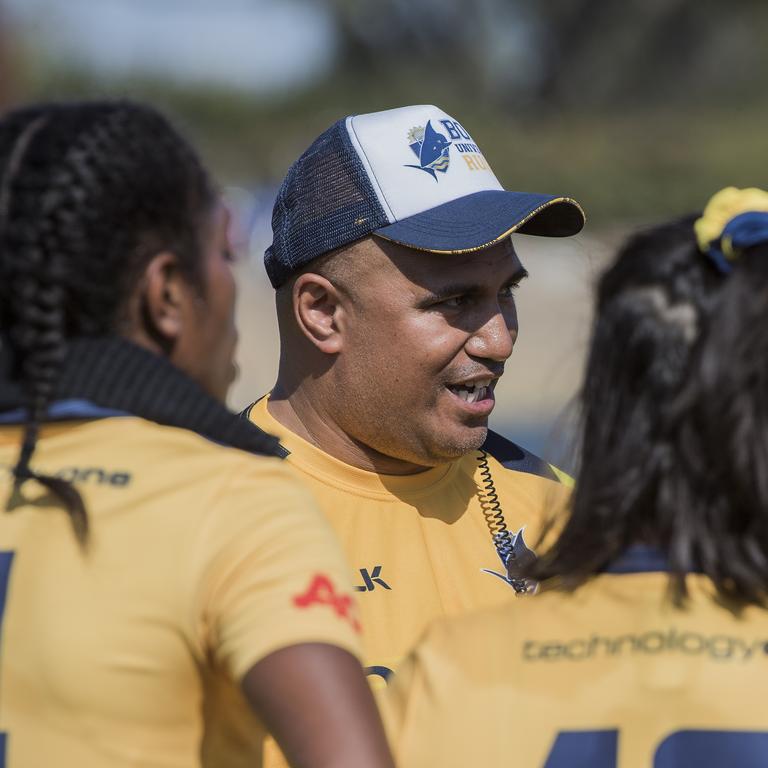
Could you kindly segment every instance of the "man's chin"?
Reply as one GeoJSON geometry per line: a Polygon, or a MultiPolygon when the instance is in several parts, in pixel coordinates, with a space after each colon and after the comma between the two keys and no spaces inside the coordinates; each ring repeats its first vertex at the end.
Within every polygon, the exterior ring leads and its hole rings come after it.
{"type": "Polygon", "coordinates": [[[463,426],[457,429],[442,432],[436,436],[432,449],[434,457],[443,461],[450,461],[458,459],[481,448],[487,438],[488,428],[487,423],[473,427],[463,426]]]}

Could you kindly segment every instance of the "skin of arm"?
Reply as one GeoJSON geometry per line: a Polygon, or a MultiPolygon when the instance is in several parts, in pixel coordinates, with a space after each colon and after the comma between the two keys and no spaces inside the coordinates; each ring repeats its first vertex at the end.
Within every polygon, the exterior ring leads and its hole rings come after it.
{"type": "Polygon", "coordinates": [[[302,643],[273,652],[253,666],[243,678],[242,687],[250,705],[261,718],[282,749],[292,768],[395,768],[376,705],[359,663],[352,654],[338,647],[323,643],[302,643]]]}

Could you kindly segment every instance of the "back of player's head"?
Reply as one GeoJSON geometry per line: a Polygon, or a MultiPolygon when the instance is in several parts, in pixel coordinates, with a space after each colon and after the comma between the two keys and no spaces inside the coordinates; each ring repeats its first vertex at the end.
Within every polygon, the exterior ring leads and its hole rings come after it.
{"type": "Polygon", "coordinates": [[[762,236],[752,223],[751,235],[743,226],[734,239],[728,232],[729,222],[759,202],[745,190],[719,223],[702,238],[702,224],[712,220],[712,205],[700,219],[694,216],[664,224],[630,238],[599,282],[594,327],[582,393],[581,465],[572,504],[572,515],[554,549],[540,561],[540,576],[557,576],[572,585],[601,570],[633,543],[657,546],[669,560],[674,597],[685,596],[684,573],[702,571],[712,578],[721,594],[736,604],[764,603],[768,580],[768,438],[768,194],[763,199],[762,236]]]}
{"type": "Polygon", "coordinates": [[[67,338],[115,334],[125,317],[126,303],[150,258],[162,250],[172,251],[189,280],[202,281],[200,241],[201,216],[213,202],[212,186],[194,151],[158,112],[130,102],[98,102],[36,105],[10,113],[0,121],[0,334],[13,353],[17,376],[25,390],[29,413],[21,455],[15,471],[17,484],[34,475],[62,497],[82,525],[85,518],[79,497],[68,485],[53,478],[42,478],[29,468],[40,422],[45,416],[66,351],[67,338]]]}
{"type": "Polygon", "coordinates": [[[194,151],[159,113],[149,107],[127,102],[90,102],[69,104],[34,106],[11,113],[0,122],[0,235],[2,282],[2,327],[5,332],[24,320],[29,306],[45,286],[55,283],[62,288],[60,308],[65,317],[65,335],[112,333],[119,322],[133,279],[138,279],[142,265],[161,249],[172,250],[191,277],[198,277],[201,267],[199,244],[200,216],[213,200],[210,182],[194,151]]]}

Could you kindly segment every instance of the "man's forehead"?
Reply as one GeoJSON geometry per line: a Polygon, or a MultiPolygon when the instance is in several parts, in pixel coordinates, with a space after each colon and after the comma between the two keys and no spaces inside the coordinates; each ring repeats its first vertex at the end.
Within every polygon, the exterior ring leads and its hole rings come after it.
{"type": "Polygon", "coordinates": [[[379,246],[386,259],[395,271],[411,282],[431,288],[437,285],[452,283],[482,284],[488,282],[506,281],[522,270],[522,266],[510,238],[502,242],[475,252],[460,254],[435,253],[420,251],[385,241],[379,241],[379,246]]]}

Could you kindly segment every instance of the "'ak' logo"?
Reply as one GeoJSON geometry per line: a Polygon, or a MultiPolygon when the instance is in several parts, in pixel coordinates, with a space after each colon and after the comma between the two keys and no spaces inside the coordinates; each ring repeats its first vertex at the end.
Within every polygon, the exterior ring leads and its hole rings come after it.
{"type": "Polygon", "coordinates": [[[436,131],[428,120],[426,127],[419,126],[411,128],[408,134],[408,141],[410,147],[418,159],[418,165],[407,164],[406,167],[419,169],[429,174],[437,181],[436,172],[446,173],[450,163],[450,157],[449,153],[451,142],[443,135],[436,131]]]}
{"type": "Polygon", "coordinates": [[[360,585],[355,586],[354,589],[361,592],[374,591],[377,584],[387,590],[391,590],[391,588],[380,576],[382,568],[382,565],[378,565],[373,568],[372,572],[369,573],[368,569],[364,568],[359,569],[364,583],[360,585]]]}

